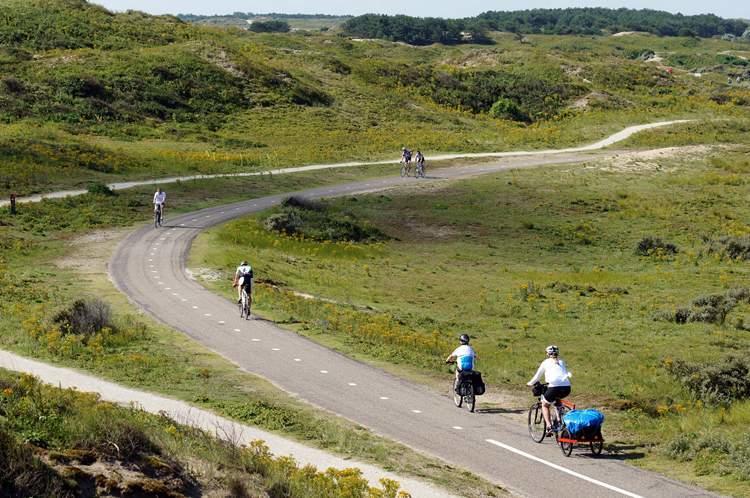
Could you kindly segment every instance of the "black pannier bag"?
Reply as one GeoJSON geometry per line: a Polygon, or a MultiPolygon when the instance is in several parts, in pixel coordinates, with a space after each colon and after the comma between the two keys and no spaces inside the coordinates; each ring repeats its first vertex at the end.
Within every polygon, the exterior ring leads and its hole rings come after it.
{"type": "Polygon", "coordinates": [[[474,395],[484,395],[486,387],[482,379],[480,371],[473,371],[473,377],[474,395]]]}

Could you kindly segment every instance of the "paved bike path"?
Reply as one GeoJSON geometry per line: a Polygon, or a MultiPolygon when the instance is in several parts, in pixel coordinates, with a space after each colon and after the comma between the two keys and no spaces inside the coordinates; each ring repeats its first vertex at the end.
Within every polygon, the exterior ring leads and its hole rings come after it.
{"type": "MultiPolygon", "coordinates": [[[[552,150],[518,151],[478,153],[466,153],[444,154],[429,157],[430,162],[466,158],[498,158],[532,156],[540,156],[599,150],[624,140],[637,133],[651,129],[690,122],[692,120],[675,120],[630,126],[612,135],[592,144],[576,147],[552,150]]],[[[186,181],[217,178],[246,177],[287,174],[330,169],[392,164],[398,164],[398,160],[364,161],[310,165],[269,170],[237,173],[215,174],[204,174],[158,178],[145,180],[109,183],[108,187],[114,190],[119,190],[148,185],[160,185],[186,181]]],[[[87,189],[73,189],[46,193],[17,198],[17,203],[32,202],[39,202],[45,199],[55,199],[81,195],[87,193],[87,189]]],[[[0,207],[10,205],[10,200],[0,200],[0,207]]]]}
{"type": "MultiPolygon", "coordinates": [[[[235,304],[205,289],[185,273],[185,261],[193,239],[204,229],[276,205],[289,195],[301,195],[312,198],[344,195],[406,185],[424,181],[411,178],[388,177],[265,197],[198,211],[167,220],[167,226],[157,231],[148,226],[133,233],[120,244],[110,263],[110,274],[115,284],[137,304],[159,320],[181,331],[234,362],[241,368],[264,377],[286,391],[324,409],[357,422],[385,436],[469,470],[525,496],[553,495],[558,497],[603,496],[640,496],[667,497],[712,496],[707,492],[628,465],[623,460],[629,456],[606,455],[592,459],[584,450],[576,450],[571,458],[563,457],[558,447],[548,442],[538,445],[530,440],[525,426],[518,422],[518,417],[500,413],[469,413],[454,407],[448,393],[441,395],[335,352],[266,321],[240,319],[235,304]]],[[[440,169],[429,181],[466,177],[516,168],[579,162],[608,155],[575,153],[505,159],[496,163],[440,169]]]]}

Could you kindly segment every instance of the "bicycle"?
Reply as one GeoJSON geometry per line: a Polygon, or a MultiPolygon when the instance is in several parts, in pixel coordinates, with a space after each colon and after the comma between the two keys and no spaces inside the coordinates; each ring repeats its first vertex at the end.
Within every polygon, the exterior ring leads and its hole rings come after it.
{"type": "MultiPolygon", "coordinates": [[[[528,428],[531,439],[537,443],[541,443],[547,435],[548,431],[542,412],[542,402],[538,400],[529,408],[528,415],[528,428]]],[[[563,416],[569,411],[575,409],[575,405],[563,399],[555,401],[551,408],[550,415],[553,421],[560,428],[560,432],[567,430],[564,425],[563,416]]],[[[535,396],[540,396],[546,390],[547,384],[537,383],[533,388],[533,392],[535,396]]],[[[559,442],[559,432],[555,432],[555,436],[556,442],[559,442]]]]}
{"type": "Polygon", "coordinates": [[[251,301],[250,296],[247,291],[247,288],[244,284],[241,289],[241,298],[238,304],[239,311],[240,313],[240,317],[249,320],[251,315],[251,301]]]}
{"type": "Polygon", "coordinates": [[[452,389],[454,403],[456,407],[460,408],[463,406],[471,413],[475,412],[476,398],[474,390],[473,378],[470,376],[463,376],[459,373],[457,386],[456,382],[452,383],[452,389]]]}
{"type": "Polygon", "coordinates": [[[162,226],[163,220],[163,205],[159,203],[157,203],[156,205],[155,203],[154,214],[154,228],[158,228],[158,227],[162,226]]]}
{"type": "Polygon", "coordinates": [[[418,162],[416,166],[415,174],[415,178],[425,178],[425,169],[424,162],[418,162]]]}
{"type": "Polygon", "coordinates": [[[408,161],[402,158],[401,163],[401,168],[400,173],[401,177],[406,177],[410,176],[411,168],[411,161],[408,161]]]}

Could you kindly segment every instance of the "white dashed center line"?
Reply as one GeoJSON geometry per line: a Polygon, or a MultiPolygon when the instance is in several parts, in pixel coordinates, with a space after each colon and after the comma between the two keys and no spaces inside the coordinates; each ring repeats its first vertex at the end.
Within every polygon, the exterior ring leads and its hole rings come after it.
{"type": "Polygon", "coordinates": [[[412,411],[411,409],[411,412],[416,414],[420,414],[423,412],[420,410],[413,409],[412,411]]]}
{"type": "Polygon", "coordinates": [[[198,309],[198,306],[192,306],[193,309],[198,309]]]}
{"type": "Polygon", "coordinates": [[[320,373],[322,374],[326,374],[329,372],[326,370],[320,370],[320,373]]]}
{"type": "Polygon", "coordinates": [[[251,339],[252,342],[259,342],[262,340],[255,338],[251,339]]]}
{"type": "Polygon", "coordinates": [[[280,351],[280,348],[272,348],[272,351],[280,351]]]}
{"type": "Polygon", "coordinates": [[[352,382],[349,382],[348,385],[353,387],[356,386],[357,386],[357,384],[352,382]]]}
{"type": "Polygon", "coordinates": [[[222,325],[225,324],[225,321],[218,321],[218,324],[222,325]]]}
{"type": "Polygon", "coordinates": [[[383,396],[382,396],[378,399],[383,400],[389,400],[389,397],[383,396]]]}
{"type": "Polygon", "coordinates": [[[211,313],[205,313],[204,316],[209,317],[213,316],[212,315],[211,313]]]}
{"type": "Polygon", "coordinates": [[[456,430],[462,430],[464,429],[460,426],[453,426],[452,428],[456,430]]]}
{"type": "Polygon", "coordinates": [[[235,327],[234,332],[241,332],[241,330],[236,328],[235,327]]]}
{"type": "Polygon", "coordinates": [[[300,362],[303,361],[299,358],[294,358],[294,361],[296,362],[300,362]]]}

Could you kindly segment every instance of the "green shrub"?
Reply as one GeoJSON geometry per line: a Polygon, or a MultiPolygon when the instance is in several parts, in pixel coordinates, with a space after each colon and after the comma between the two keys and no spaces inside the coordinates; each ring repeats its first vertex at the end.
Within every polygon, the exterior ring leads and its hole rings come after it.
{"type": "Polygon", "coordinates": [[[719,404],[726,405],[738,400],[750,398],[750,360],[744,357],[730,355],[718,361],[707,363],[693,363],[680,360],[668,361],[665,365],[668,372],[673,376],[696,398],[707,404],[719,404]]]}
{"type": "Polygon", "coordinates": [[[700,322],[720,324],[724,323],[728,314],[740,303],[750,302],[750,289],[746,288],[735,288],[728,291],[724,294],[717,294],[702,296],[695,299],[689,307],[683,307],[677,308],[674,312],[664,311],[659,311],[652,317],[656,320],[664,320],[682,324],[690,322],[700,322]]]}
{"type": "Polygon", "coordinates": [[[270,215],[265,219],[264,224],[267,230],[278,232],[290,236],[296,236],[318,241],[345,242],[354,242],[365,243],[383,240],[387,237],[377,228],[360,223],[354,216],[348,213],[337,212],[320,202],[297,197],[290,197],[282,203],[281,211],[270,215]]]}
{"type": "Polygon", "coordinates": [[[88,193],[93,195],[114,196],[115,193],[107,184],[99,182],[94,183],[90,184],[87,188],[88,193]]]}
{"type": "Polygon", "coordinates": [[[648,236],[640,240],[635,250],[636,254],[641,256],[664,255],[673,255],[677,253],[678,249],[676,245],[661,240],[660,238],[648,236]]]}
{"type": "Polygon", "coordinates": [[[101,331],[103,328],[114,328],[113,323],[111,309],[109,305],[100,299],[79,299],[67,308],[57,313],[53,318],[53,322],[59,325],[62,333],[67,334],[91,335],[101,331]]]}
{"type": "Polygon", "coordinates": [[[711,241],[707,252],[720,254],[734,260],[750,260],[750,236],[727,236],[711,241]]]}

